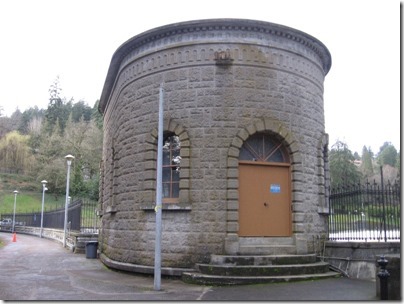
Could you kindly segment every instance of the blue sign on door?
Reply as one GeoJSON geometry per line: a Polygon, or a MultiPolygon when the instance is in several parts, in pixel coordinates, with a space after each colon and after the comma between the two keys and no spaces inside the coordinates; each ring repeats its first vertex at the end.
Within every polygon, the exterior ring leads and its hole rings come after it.
{"type": "Polygon", "coordinates": [[[271,184],[270,187],[270,192],[273,193],[280,193],[281,189],[280,185],[278,184],[271,184]]]}

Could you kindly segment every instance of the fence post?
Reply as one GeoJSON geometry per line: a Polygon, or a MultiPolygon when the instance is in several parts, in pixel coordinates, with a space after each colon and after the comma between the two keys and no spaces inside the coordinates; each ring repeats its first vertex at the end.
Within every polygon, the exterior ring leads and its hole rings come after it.
{"type": "Polygon", "coordinates": [[[381,188],[382,196],[381,194],[382,201],[383,219],[384,238],[384,241],[387,242],[387,235],[386,218],[385,202],[384,193],[384,187],[383,174],[383,170],[382,166],[380,166],[381,182],[381,188]]]}
{"type": "Polygon", "coordinates": [[[380,300],[388,300],[388,279],[390,275],[386,268],[387,264],[388,264],[388,260],[386,260],[383,254],[377,262],[381,268],[377,275],[379,277],[380,281],[380,300]]]}

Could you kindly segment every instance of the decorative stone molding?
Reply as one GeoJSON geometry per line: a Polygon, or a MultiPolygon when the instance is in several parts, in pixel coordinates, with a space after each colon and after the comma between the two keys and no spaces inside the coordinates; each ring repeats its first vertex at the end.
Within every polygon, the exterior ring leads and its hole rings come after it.
{"type": "Polygon", "coordinates": [[[216,65],[230,65],[233,61],[233,59],[231,57],[230,49],[225,51],[216,51],[214,54],[214,60],[216,61],[216,65]]]}
{"type": "MultiPolygon", "coordinates": [[[[299,44],[313,54],[320,61],[323,77],[327,74],[331,66],[331,57],[327,48],[317,39],[301,31],[281,25],[267,22],[243,19],[209,19],[207,20],[202,20],[178,23],[164,26],[156,28],[138,35],[130,39],[118,48],[112,58],[101,97],[99,107],[100,112],[104,112],[107,105],[110,99],[113,88],[116,84],[116,79],[120,78],[117,74],[122,72],[122,68],[134,57],[145,56],[151,52],[155,53],[156,51],[165,50],[164,57],[150,58],[142,63],[136,68],[138,72],[156,69],[158,66],[165,65],[176,64],[172,60],[175,54],[168,55],[167,45],[178,44],[176,45],[195,45],[195,41],[199,39],[198,43],[205,42],[210,44],[213,42],[220,43],[220,41],[230,40],[228,35],[231,34],[234,40],[246,41],[249,37],[256,44],[258,40],[263,40],[268,39],[272,45],[266,45],[270,48],[281,45],[284,50],[287,50],[287,44],[280,42],[270,37],[279,37],[299,44]],[[179,41],[177,37],[181,37],[179,41]]],[[[193,58],[197,60],[195,50],[185,52],[189,60],[193,58]]],[[[201,56],[198,58],[208,58],[213,59],[213,56],[201,56]]],[[[298,61],[295,60],[294,66],[298,65],[298,61]]],[[[293,53],[293,48],[288,51],[293,53]]],[[[133,73],[129,71],[126,73],[133,73]]]]}
{"type": "MultiPolygon", "coordinates": [[[[298,146],[290,130],[281,122],[273,118],[265,118],[253,123],[238,131],[237,135],[233,140],[228,151],[228,161],[227,176],[228,180],[227,203],[227,234],[225,242],[226,253],[237,254],[239,246],[238,229],[238,218],[239,203],[238,184],[239,169],[238,160],[240,149],[249,136],[253,135],[258,132],[269,132],[280,138],[289,154],[291,166],[291,179],[292,177],[291,190],[292,194],[297,191],[294,181],[299,173],[299,169],[293,168],[299,155],[298,146]]],[[[297,209],[293,208],[296,196],[291,194],[291,202],[293,226],[296,227],[296,223],[300,223],[304,221],[302,218],[296,218],[297,209]]],[[[298,234],[305,231],[294,230],[294,234],[298,234]]]]}
{"type": "MultiPolygon", "coordinates": [[[[181,145],[180,155],[182,159],[181,161],[180,180],[180,186],[179,203],[167,203],[163,204],[163,210],[191,210],[189,198],[189,171],[190,143],[189,136],[185,129],[173,119],[165,119],[164,124],[164,132],[171,132],[180,137],[181,145]]],[[[145,177],[145,189],[146,201],[142,204],[141,209],[146,210],[154,210],[155,202],[156,177],[157,149],[157,142],[158,132],[156,128],[149,133],[145,146],[145,161],[149,164],[146,168],[144,173],[145,177]]]]}
{"type": "Polygon", "coordinates": [[[329,214],[329,207],[330,185],[330,178],[328,156],[328,152],[329,138],[328,134],[324,133],[320,139],[318,143],[317,150],[317,166],[318,184],[321,191],[319,194],[318,211],[319,214],[325,214],[325,215],[329,214]]]}

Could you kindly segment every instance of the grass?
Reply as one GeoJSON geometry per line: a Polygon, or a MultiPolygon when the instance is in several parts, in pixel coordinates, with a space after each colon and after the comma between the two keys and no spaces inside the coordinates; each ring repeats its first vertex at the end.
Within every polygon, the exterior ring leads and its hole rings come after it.
{"type": "MultiPolygon", "coordinates": [[[[27,192],[25,193],[18,193],[16,199],[16,213],[20,213],[33,212],[41,210],[42,206],[42,193],[27,192]]],[[[14,194],[3,194],[0,203],[0,214],[13,213],[14,207],[14,202],[15,198],[14,194]]],[[[61,198],[55,201],[52,195],[45,195],[44,206],[44,211],[54,209],[58,207],[62,207],[65,202],[65,198],[61,198]]]]}
{"type": "MultiPolygon", "coordinates": [[[[19,191],[16,198],[16,214],[21,213],[25,213],[40,212],[42,207],[42,184],[32,177],[21,175],[0,173],[0,219],[12,217],[14,210],[14,202],[15,196],[13,192],[15,190],[19,191]],[[9,214],[10,216],[5,216],[5,214],[9,214]]],[[[45,192],[44,209],[45,212],[59,208],[64,208],[65,204],[65,196],[60,196],[57,200],[52,194],[45,192]]],[[[88,207],[82,207],[81,222],[86,226],[93,227],[95,215],[94,209],[97,202],[87,201],[89,205],[88,207]]]]}
{"type": "MultiPolygon", "coordinates": [[[[38,182],[32,177],[22,175],[1,173],[0,176],[0,214],[2,219],[4,214],[9,214],[13,213],[15,196],[13,192],[15,190],[19,191],[16,198],[16,213],[22,213],[40,211],[42,207],[42,184],[38,182]]],[[[52,194],[45,194],[44,209],[49,210],[64,206],[65,201],[65,197],[60,197],[56,200],[52,194]]]]}

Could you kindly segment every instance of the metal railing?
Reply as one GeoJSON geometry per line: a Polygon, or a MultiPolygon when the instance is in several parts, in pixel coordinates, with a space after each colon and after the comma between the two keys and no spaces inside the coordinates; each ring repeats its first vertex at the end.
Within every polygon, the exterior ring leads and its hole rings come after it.
{"type": "Polygon", "coordinates": [[[329,228],[329,240],[334,241],[381,241],[383,242],[400,240],[401,214],[401,187],[399,182],[390,183],[384,184],[381,172],[381,184],[375,182],[362,184],[342,185],[331,190],[330,201],[329,228]]]}
{"type": "MultiPolygon", "coordinates": [[[[79,199],[68,205],[68,224],[67,226],[69,231],[76,231],[90,233],[97,233],[99,228],[99,220],[96,212],[97,206],[97,202],[95,202],[79,199]]],[[[53,210],[45,211],[43,215],[43,228],[64,229],[64,223],[65,207],[60,207],[53,210]]],[[[41,227],[41,210],[28,213],[15,213],[15,219],[16,225],[35,227],[41,227]]],[[[13,218],[13,214],[2,214],[2,218],[13,218]]]]}

